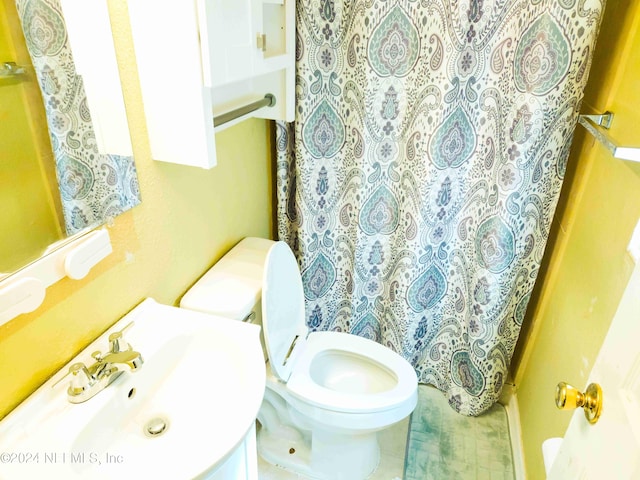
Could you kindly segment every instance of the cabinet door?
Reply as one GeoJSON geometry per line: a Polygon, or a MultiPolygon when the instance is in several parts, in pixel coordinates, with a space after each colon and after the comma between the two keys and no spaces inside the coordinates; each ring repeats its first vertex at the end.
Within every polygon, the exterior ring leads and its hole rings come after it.
{"type": "Polygon", "coordinates": [[[260,50],[258,49],[256,33],[257,25],[257,2],[253,0],[197,0],[200,23],[202,62],[205,86],[215,87],[251,78],[255,72],[260,50]]]}
{"type": "Polygon", "coordinates": [[[182,0],[128,0],[129,14],[143,102],[153,160],[210,168],[216,165],[215,139],[212,118],[211,88],[204,86],[199,34],[199,22],[195,3],[182,0]]]}
{"type": "MultiPolygon", "coordinates": [[[[251,11],[252,19],[246,25],[252,24],[250,48],[246,58],[247,70],[250,64],[253,69],[250,75],[236,75],[232,81],[215,82],[212,94],[214,115],[225,113],[262,98],[267,94],[273,95],[276,101],[274,106],[260,109],[250,114],[245,115],[227,125],[232,125],[245,118],[254,117],[277,120],[293,121],[295,116],[295,0],[251,0],[252,8],[246,7],[246,11],[251,11]]],[[[222,11],[218,8],[207,13],[218,19],[222,11]]]]}

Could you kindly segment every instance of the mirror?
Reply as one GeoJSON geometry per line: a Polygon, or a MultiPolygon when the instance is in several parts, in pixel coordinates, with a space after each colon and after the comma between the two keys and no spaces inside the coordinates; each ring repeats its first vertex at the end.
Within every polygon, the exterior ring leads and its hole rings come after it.
{"type": "Polygon", "coordinates": [[[106,1],[90,2],[83,0],[0,0],[0,125],[0,233],[0,276],[15,271],[42,255],[51,245],[79,232],[102,224],[141,202],[112,40],[106,1]]]}

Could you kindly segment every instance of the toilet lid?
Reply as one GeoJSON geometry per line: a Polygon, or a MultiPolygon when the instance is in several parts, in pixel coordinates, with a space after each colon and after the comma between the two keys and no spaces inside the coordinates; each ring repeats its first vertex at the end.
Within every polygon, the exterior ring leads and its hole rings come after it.
{"type": "Polygon", "coordinates": [[[288,245],[284,242],[280,241],[273,244],[267,254],[263,277],[262,305],[264,338],[272,372],[280,379],[286,382],[290,377],[296,355],[307,336],[308,332],[305,322],[304,297],[302,281],[297,261],[288,245]]]}

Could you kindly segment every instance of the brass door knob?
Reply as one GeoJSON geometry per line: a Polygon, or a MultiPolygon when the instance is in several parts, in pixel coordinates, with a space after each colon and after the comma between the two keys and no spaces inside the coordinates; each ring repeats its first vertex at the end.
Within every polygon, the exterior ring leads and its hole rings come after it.
{"type": "Polygon", "coordinates": [[[556,388],[555,401],[557,408],[564,410],[574,409],[580,407],[584,408],[584,413],[589,423],[594,424],[598,421],[602,410],[602,389],[598,384],[594,383],[589,384],[584,394],[574,387],[564,382],[560,382],[556,388]]]}

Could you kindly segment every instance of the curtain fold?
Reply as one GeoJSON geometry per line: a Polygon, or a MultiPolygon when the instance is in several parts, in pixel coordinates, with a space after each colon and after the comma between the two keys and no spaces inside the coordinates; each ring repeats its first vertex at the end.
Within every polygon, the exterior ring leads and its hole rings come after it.
{"type": "Polygon", "coordinates": [[[447,393],[451,407],[466,415],[479,415],[499,398],[540,263],[559,194],[604,3],[597,0],[422,0],[376,1],[304,0],[297,3],[296,89],[297,111],[294,124],[277,124],[278,235],[290,244],[299,259],[305,291],[307,323],[311,329],[345,331],[372,339],[397,351],[414,365],[421,382],[432,384],[447,393]]]}
{"type": "Polygon", "coordinates": [[[133,157],[109,154],[102,154],[98,151],[95,133],[81,77],[76,71],[59,0],[15,0],[26,42],[43,98],[53,153],[66,231],[70,235],[76,233],[87,227],[102,224],[140,203],[141,199],[135,165],[133,157]]]}

